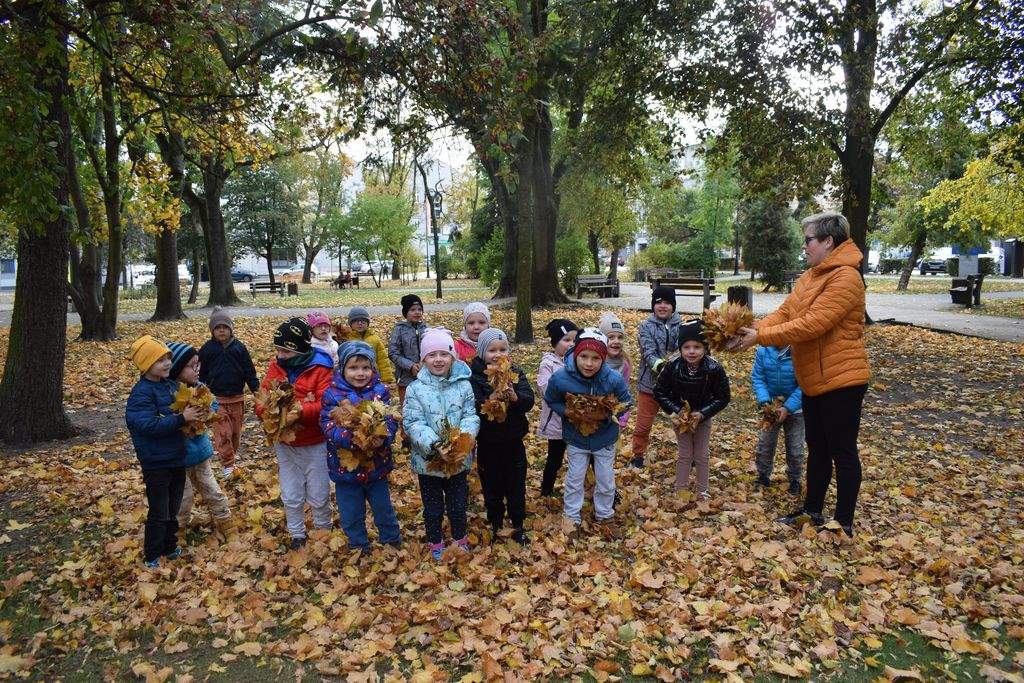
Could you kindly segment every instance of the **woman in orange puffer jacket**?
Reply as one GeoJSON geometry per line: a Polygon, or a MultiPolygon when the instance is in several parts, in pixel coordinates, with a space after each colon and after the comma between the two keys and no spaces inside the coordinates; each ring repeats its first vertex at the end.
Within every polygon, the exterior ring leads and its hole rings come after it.
{"type": "Polygon", "coordinates": [[[803,403],[808,451],[806,496],[803,507],[778,520],[791,525],[808,518],[817,525],[824,525],[822,513],[826,493],[835,467],[837,492],[835,518],[848,536],[852,536],[853,518],[861,481],[861,467],[857,446],[862,406],[870,375],[864,343],[865,295],[860,269],[862,253],[849,237],[849,225],[845,217],[832,211],[804,218],[802,225],[808,268],[796,283],[792,293],[777,310],[743,331],[743,336],[730,345],[731,350],[743,350],[755,345],[790,346],[797,380],[804,395],[803,403]]]}

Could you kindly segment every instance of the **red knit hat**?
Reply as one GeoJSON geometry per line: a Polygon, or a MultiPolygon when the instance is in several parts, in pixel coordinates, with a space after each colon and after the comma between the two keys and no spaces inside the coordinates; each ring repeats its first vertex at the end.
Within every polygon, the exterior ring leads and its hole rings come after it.
{"type": "Polygon", "coordinates": [[[588,327],[583,330],[577,337],[572,351],[574,359],[582,350],[590,350],[596,353],[601,357],[603,362],[607,356],[607,337],[596,328],[588,327]]]}

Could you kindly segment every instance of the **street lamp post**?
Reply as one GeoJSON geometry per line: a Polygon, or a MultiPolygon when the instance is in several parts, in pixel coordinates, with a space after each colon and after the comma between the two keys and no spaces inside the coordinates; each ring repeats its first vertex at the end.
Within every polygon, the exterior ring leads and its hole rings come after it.
{"type": "Polygon", "coordinates": [[[433,238],[435,259],[436,295],[438,299],[442,299],[442,286],[441,282],[442,276],[440,265],[439,240],[439,234],[438,223],[442,210],[442,198],[441,193],[436,188],[432,191],[428,191],[430,210],[431,208],[431,223],[433,238]]]}

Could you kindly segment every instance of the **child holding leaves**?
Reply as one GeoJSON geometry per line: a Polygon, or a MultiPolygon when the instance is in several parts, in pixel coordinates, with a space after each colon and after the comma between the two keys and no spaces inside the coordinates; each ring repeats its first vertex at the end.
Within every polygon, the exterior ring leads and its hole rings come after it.
{"type": "Polygon", "coordinates": [[[407,388],[403,412],[403,427],[411,442],[411,464],[418,477],[423,505],[423,514],[431,556],[440,561],[444,549],[442,523],[446,511],[454,544],[468,552],[467,521],[468,486],[467,473],[472,463],[473,447],[480,423],[476,410],[469,366],[456,358],[453,340],[447,330],[433,328],[425,330],[419,342],[420,367],[416,380],[407,388]]]}
{"type": "Polygon", "coordinates": [[[678,457],[674,486],[677,493],[689,485],[691,468],[695,465],[698,494],[705,500],[709,498],[709,446],[712,417],[725,408],[730,401],[730,386],[724,368],[707,354],[707,343],[703,334],[703,323],[699,320],[691,320],[679,325],[680,357],[669,362],[661,371],[654,389],[654,395],[663,410],[678,417],[677,437],[678,457]]]}
{"type": "Polygon", "coordinates": [[[524,372],[511,364],[509,344],[505,332],[489,327],[479,334],[476,353],[470,365],[472,373],[471,381],[480,418],[479,442],[477,464],[489,522],[495,536],[503,526],[506,514],[513,528],[513,540],[525,546],[528,540],[523,527],[526,513],[526,482],[527,460],[524,438],[529,430],[527,415],[534,405],[534,394],[524,372]]]}
{"type": "Polygon", "coordinates": [[[331,386],[324,392],[320,417],[320,427],[327,441],[327,461],[329,476],[335,484],[336,496],[342,526],[349,540],[349,549],[369,550],[369,542],[365,523],[366,503],[370,505],[381,543],[397,547],[401,545],[399,525],[391,500],[388,477],[394,466],[391,448],[398,428],[397,419],[386,410],[391,396],[377,372],[375,351],[363,341],[350,341],[341,347],[338,367],[331,386]]]}

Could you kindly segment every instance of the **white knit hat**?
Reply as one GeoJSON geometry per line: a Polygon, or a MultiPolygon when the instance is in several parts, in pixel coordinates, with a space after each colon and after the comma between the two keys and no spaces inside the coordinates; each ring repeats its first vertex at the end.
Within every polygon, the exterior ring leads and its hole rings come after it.
{"type": "Polygon", "coordinates": [[[481,302],[470,302],[464,309],[464,323],[472,314],[482,314],[489,325],[491,321],[491,314],[487,306],[481,302]]]}

